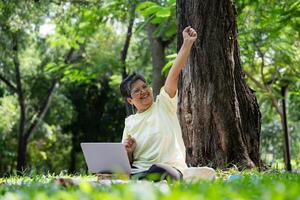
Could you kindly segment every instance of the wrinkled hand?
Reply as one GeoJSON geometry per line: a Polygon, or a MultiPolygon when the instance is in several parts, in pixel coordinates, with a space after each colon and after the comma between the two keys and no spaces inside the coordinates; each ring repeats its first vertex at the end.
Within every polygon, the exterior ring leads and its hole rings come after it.
{"type": "Polygon", "coordinates": [[[190,27],[192,26],[189,26],[185,28],[182,33],[184,41],[188,41],[193,43],[197,38],[197,32],[192,28],[190,27]]]}
{"type": "Polygon", "coordinates": [[[125,139],[124,144],[127,152],[129,153],[133,153],[136,147],[136,140],[132,137],[130,135],[126,138],[128,139],[125,139]]]}

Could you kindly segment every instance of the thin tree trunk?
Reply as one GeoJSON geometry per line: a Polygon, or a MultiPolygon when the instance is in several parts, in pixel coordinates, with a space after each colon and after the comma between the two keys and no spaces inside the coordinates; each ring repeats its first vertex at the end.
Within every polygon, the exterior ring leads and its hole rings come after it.
{"type": "Polygon", "coordinates": [[[194,166],[203,165],[207,165],[215,167],[225,167],[231,163],[240,167],[249,167],[260,166],[259,142],[260,132],[260,114],[257,100],[245,82],[243,72],[241,68],[237,38],[237,30],[235,16],[235,8],[231,0],[221,1],[207,1],[177,0],[178,44],[178,49],[182,43],[182,37],[181,33],[185,26],[191,25],[198,32],[198,38],[192,49],[189,62],[182,72],[179,82],[179,108],[178,112],[183,132],[183,136],[187,150],[187,163],[194,166]]]}
{"type": "Polygon", "coordinates": [[[155,98],[158,93],[159,95],[160,88],[164,85],[165,79],[161,72],[163,68],[166,63],[165,58],[165,47],[164,43],[161,39],[161,38],[155,36],[154,33],[156,30],[156,26],[152,24],[148,24],[148,36],[150,41],[151,49],[153,71],[152,74],[152,82],[153,94],[155,98]]]}
{"type": "Polygon", "coordinates": [[[54,79],[48,91],[47,96],[45,100],[37,114],[37,115],[33,121],[28,129],[25,134],[25,138],[28,139],[30,135],[31,135],[42,120],[44,117],[49,108],[54,92],[58,81],[54,79]]]}
{"type": "Polygon", "coordinates": [[[24,136],[25,132],[26,114],[26,106],[23,88],[21,80],[20,65],[18,57],[18,37],[17,33],[13,33],[15,34],[12,34],[12,41],[13,59],[15,68],[16,82],[16,91],[18,98],[20,113],[19,130],[18,128],[19,135],[18,148],[17,169],[18,173],[24,170],[25,169],[26,161],[26,153],[27,141],[25,137],[24,136]]]}
{"type": "MultiPolygon", "coordinates": [[[[122,74],[122,80],[124,80],[128,75],[126,68],[126,60],[129,47],[132,34],[133,25],[134,25],[135,16],[135,12],[136,4],[134,3],[133,2],[130,8],[129,18],[129,22],[125,41],[123,48],[121,52],[121,56],[122,74]]],[[[131,114],[133,114],[132,107],[127,101],[125,101],[126,115],[128,116],[131,114]]]]}
{"type": "Polygon", "coordinates": [[[18,171],[22,171],[25,169],[26,165],[26,160],[27,146],[28,140],[30,136],[34,131],[40,122],[41,122],[49,108],[50,103],[53,95],[56,84],[57,81],[54,81],[51,87],[48,92],[48,94],[45,101],[40,110],[37,114],[37,116],[30,125],[28,129],[29,130],[25,130],[25,113],[20,115],[22,116],[22,117],[20,121],[20,129],[23,132],[19,132],[19,139],[18,156],[17,169],[18,171]]]}
{"type": "Polygon", "coordinates": [[[283,87],[281,88],[282,102],[282,108],[283,114],[281,119],[282,123],[282,125],[284,133],[284,157],[286,169],[288,171],[292,171],[291,161],[290,150],[290,138],[289,134],[287,118],[286,111],[286,101],[285,101],[287,94],[287,87],[283,87]]]}
{"type": "Polygon", "coordinates": [[[77,144],[75,143],[77,143],[76,136],[79,134],[77,133],[75,134],[73,134],[72,137],[72,147],[70,155],[71,158],[69,168],[69,173],[75,173],[76,171],[76,154],[77,156],[76,148],[77,144]]]}
{"type": "Polygon", "coordinates": [[[129,47],[132,34],[133,24],[134,26],[135,14],[135,9],[136,5],[134,4],[132,5],[131,6],[131,10],[129,16],[129,24],[128,24],[126,37],[123,48],[121,52],[121,57],[122,71],[122,75],[123,79],[127,77],[126,62],[127,55],[129,47]]]}

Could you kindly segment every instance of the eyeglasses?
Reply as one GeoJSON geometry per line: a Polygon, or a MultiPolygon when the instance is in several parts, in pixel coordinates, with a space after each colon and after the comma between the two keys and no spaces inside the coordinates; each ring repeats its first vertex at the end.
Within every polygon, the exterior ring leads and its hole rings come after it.
{"type": "Polygon", "coordinates": [[[133,90],[132,90],[131,94],[132,98],[133,96],[137,96],[143,91],[147,91],[149,89],[148,85],[145,84],[140,87],[136,88],[133,90]]]}

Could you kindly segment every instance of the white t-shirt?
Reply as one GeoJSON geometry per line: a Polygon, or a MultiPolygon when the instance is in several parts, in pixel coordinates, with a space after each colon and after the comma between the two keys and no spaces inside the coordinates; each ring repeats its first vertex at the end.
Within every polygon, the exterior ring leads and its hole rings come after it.
{"type": "Polygon", "coordinates": [[[138,168],[132,172],[138,172],[148,170],[153,164],[162,163],[174,167],[182,172],[187,166],[185,162],[185,147],[183,142],[181,128],[177,116],[177,94],[172,99],[165,91],[163,87],[155,102],[144,112],[131,115],[125,119],[125,126],[123,134],[122,143],[130,135],[135,138],[137,145],[133,155],[133,166],[138,168]]]}

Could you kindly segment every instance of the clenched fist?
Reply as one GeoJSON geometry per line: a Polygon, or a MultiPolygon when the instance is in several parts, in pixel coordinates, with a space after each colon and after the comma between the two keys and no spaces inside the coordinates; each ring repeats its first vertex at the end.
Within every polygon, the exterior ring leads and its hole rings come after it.
{"type": "Polygon", "coordinates": [[[184,41],[188,41],[193,43],[197,38],[197,32],[192,28],[190,27],[192,26],[189,26],[185,28],[182,33],[184,41]]]}

